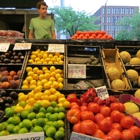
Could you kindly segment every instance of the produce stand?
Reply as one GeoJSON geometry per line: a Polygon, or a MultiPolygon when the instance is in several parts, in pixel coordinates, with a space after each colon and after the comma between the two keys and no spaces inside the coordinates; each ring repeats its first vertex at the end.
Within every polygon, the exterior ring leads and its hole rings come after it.
{"type": "MultiPolygon", "coordinates": [[[[63,88],[55,88],[67,97],[71,93],[75,93],[79,98],[89,88],[96,88],[100,87],[105,86],[109,94],[118,97],[122,94],[127,93],[133,95],[139,87],[137,83],[132,83],[127,73],[127,69],[135,69],[140,75],[139,65],[124,64],[119,55],[116,59],[117,67],[120,63],[119,68],[122,72],[124,77],[123,77],[126,81],[127,88],[118,90],[117,91],[112,89],[111,86],[106,68],[106,64],[108,63],[103,54],[103,50],[107,49],[108,50],[116,49],[119,53],[122,51],[128,51],[133,58],[138,50],[140,50],[140,41],[124,41],[106,40],[108,41],[102,40],[47,40],[25,39],[18,39],[14,44],[10,44],[8,51],[15,52],[21,52],[24,57],[23,61],[19,63],[1,62],[0,67],[7,67],[8,71],[14,70],[16,71],[21,70],[19,77],[19,82],[17,87],[13,88],[9,87],[8,89],[4,89],[7,93],[14,91],[18,93],[18,94],[22,92],[27,95],[33,89],[29,88],[26,89],[22,88],[24,81],[28,75],[26,68],[29,67],[33,68],[37,67],[41,70],[44,66],[49,70],[51,66],[55,66],[56,69],[61,69],[63,72],[63,88]],[[53,51],[58,50],[58,46],[64,51],[59,53],[63,55],[63,63],[54,64],[52,63],[48,64],[46,63],[42,64],[38,63],[30,63],[29,61],[33,51],[34,53],[36,50],[45,51],[53,49],[53,51]],[[24,44],[25,43],[31,43],[31,48],[29,49],[13,50],[16,43],[24,44]]],[[[65,117],[64,122],[65,123],[64,128],[65,135],[63,139],[65,140],[69,140],[71,136],[72,130],[72,126],[65,117]]],[[[0,122],[6,121],[5,115],[3,110],[0,114],[0,122]]],[[[17,100],[12,104],[16,105],[18,100],[17,100]]],[[[43,91],[47,90],[43,87],[43,91]]],[[[4,90],[2,87],[0,90],[4,90]]],[[[108,56],[105,54],[106,58],[108,56]]],[[[4,52],[0,52],[0,54],[4,52]]]]}

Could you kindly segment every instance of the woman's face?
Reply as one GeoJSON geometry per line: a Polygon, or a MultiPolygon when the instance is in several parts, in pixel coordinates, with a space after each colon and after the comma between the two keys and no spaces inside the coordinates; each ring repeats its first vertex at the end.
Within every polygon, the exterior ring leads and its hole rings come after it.
{"type": "Polygon", "coordinates": [[[38,11],[41,17],[46,17],[47,13],[47,7],[43,5],[42,4],[39,10],[38,8],[38,11]]]}

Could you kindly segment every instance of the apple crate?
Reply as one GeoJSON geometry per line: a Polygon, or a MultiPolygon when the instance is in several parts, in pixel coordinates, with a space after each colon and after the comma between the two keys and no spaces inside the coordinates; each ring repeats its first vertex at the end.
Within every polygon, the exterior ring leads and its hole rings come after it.
{"type": "Polygon", "coordinates": [[[102,60],[105,73],[107,79],[107,83],[108,83],[110,89],[115,91],[122,90],[128,90],[132,89],[130,81],[127,76],[124,66],[120,58],[120,56],[117,48],[113,49],[107,49],[103,48],[101,51],[102,56],[102,60]],[[117,68],[121,74],[120,80],[122,80],[124,82],[125,86],[125,88],[123,89],[113,89],[111,86],[112,81],[113,80],[109,79],[108,73],[108,69],[111,68],[113,68],[111,67],[117,68]]]}
{"type": "Polygon", "coordinates": [[[0,66],[0,71],[1,75],[0,79],[1,81],[0,85],[0,89],[17,89],[19,88],[19,84],[22,76],[23,71],[23,67],[25,66],[22,65],[2,65],[4,66],[0,66]]]}
{"type": "Polygon", "coordinates": [[[52,87],[51,85],[53,84],[53,87],[57,89],[64,89],[65,87],[65,75],[64,66],[62,65],[48,65],[40,64],[42,65],[36,64],[27,64],[25,67],[23,75],[22,80],[20,83],[19,87],[23,89],[33,89],[38,85],[42,84],[43,85],[43,89],[50,89],[48,88],[52,87]],[[51,69],[55,69],[54,71],[51,69]],[[57,86],[58,84],[59,82],[59,86],[57,86]],[[47,71],[49,72],[44,72],[47,71]],[[41,82],[40,84],[38,83],[41,82]],[[28,88],[27,86],[28,84],[28,88]],[[52,82],[49,82],[50,81],[52,82]],[[35,83],[32,83],[33,82],[35,83]],[[23,86],[24,85],[26,86],[23,86]]]}

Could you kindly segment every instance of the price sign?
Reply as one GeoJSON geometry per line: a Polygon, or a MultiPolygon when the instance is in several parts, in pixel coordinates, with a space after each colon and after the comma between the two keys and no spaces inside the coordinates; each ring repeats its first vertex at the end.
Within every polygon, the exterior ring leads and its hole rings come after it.
{"type": "Polygon", "coordinates": [[[3,139],[10,140],[44,140],[44,132],[34,132],[30,133],[22,134],[18,134],[7,136],[2,136],[1,135],[0,140],[5,140],[3,139]]]}
{"type": "Polygon", "coordinates": [[[49,44],[48,47],[48,52],[57,52],[64,53],[64,44],[49,44]]]}
{"type": "Polygon", "coordinates": [[[14,50],[30,50],[31,48],[32,43],[15,43],[13,51],[14,50]]]}
{"type": "Polygon", "coordinates": [[[7,52],[9,48],[10,44],[11,43],[0,43],[0,52],[7,52]]]}
{"type": "Polygon", "coordinates": [[[95,88],[98,98],[99,97],[103,100],[107,99],[109,96],[106,86],[100,86],[102,87],[95,88]]]}
{"type": "Polygon", "coordinates": [[[68,64],[68,78],[86,78],[86,65],[74,64],[68,64]]]}

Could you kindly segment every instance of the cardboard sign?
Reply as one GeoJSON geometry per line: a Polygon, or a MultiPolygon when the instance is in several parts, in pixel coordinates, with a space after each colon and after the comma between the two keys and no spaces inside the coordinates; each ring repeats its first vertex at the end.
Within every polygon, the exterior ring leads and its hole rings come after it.
{"type": "Polygon", "coordinates": [[[48,47],[48,52],[57,52],[64,53],[64,44],[49,44],[48,47]]]}
{"type": "Polygon", "coordinates": [[[10,44],[11,43],[0,43],[0,52],[7,52],[9,48],[10,44]]]}
{"type": "Polygon", "coordinates": [[[30,50],[32,45],[32,43],[15,43],[13,51],[14,50],[30,50]]]}

